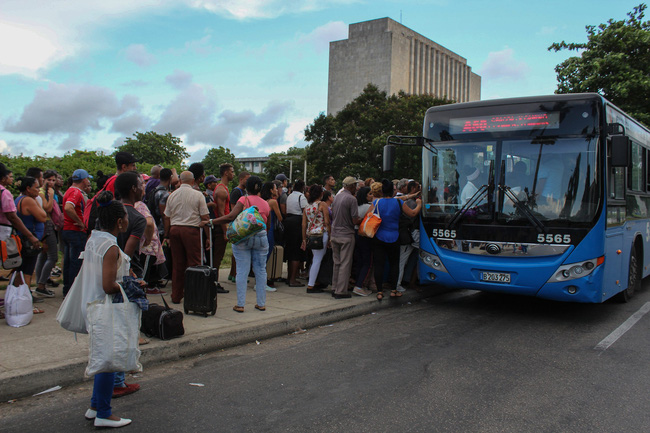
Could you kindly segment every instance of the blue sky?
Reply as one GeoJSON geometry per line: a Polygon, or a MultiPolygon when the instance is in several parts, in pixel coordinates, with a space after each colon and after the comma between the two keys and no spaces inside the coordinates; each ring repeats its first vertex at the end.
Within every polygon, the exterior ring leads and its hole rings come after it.
{"type": "Polygon", "coordinates": [[[458,0],[240,0],[236,1],[214,0],[3,0],[0,9],[0,153],[33,155],[60,155],[74,149],[111,151],[135,132],[152,130],[181,137],[191,156],[190,161],[201,160],[210,147],[227,146],[239,157],[265,155],[295,146],[304,146],[303,131],[327,107],[328,42],[346,38],[349,24],[388,16],[466,58],[473,71],[482,76],[482,99],[554,93],[556,86],[554,67],[572,53],[546,51],[552,42],[586,42],[585,26],[624,18],[640,1],[573,0],[537,2],[458,0]]]}

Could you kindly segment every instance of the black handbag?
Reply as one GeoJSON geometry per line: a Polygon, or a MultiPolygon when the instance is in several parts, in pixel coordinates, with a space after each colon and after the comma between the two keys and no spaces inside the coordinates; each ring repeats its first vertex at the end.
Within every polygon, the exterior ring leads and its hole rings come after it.
{"type": "Polygon", "coordinates": [[[142,312],[141,331],[149,337],[156,337],[163,340],[167,340],[184,335],[183,318],[183,312],[170,308],[162,295],[164,306],[156,304],[150,304],[148,310],[142,312]]]}
{"type": "Polygon", "coordinates": [[[21,254],[22,257],[29,258],[37,256],[42,250],[42,248],[38,247],[36,247],[28,240],[22,236],[21,237],[21,241],[22,245],[21,254]]]}
{"type": "Polygon", "coordinates": [[[306,246],[308,249],[319,250],[324,248],[324,239],[323,235],[309,235],[307,238],[307,242],[306,246]]]}
{"type": "Polygon", "coordinates": [[[276,216],[275,219],[273,233],[274,237],[274,241],[276,245],[283,245],[284,243],[285,231],[283,223],[276,216]]]}

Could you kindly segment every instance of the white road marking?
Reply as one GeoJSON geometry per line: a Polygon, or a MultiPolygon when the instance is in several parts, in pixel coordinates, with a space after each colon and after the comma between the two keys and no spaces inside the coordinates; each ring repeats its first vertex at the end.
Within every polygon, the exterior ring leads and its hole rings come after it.
{"type": "Polygon", "coordinates": [[[622,324],[593,348],[596,350],[605,351],[638,322],[646,313],[650,312],[650,301],[641,307],[638,311],[631,316],[622,324]]]}

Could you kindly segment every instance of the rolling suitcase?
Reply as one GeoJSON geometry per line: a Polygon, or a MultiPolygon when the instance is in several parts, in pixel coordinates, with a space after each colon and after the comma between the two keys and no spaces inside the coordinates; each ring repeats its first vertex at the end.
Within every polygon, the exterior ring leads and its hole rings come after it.
{"type": "MultiPolygon", "coordinates": [[[[212,316],[216,313],[217,305],[217,291],[218,269],[213,267],[213,254],[210,252],[210,266],[199,265],[187,268],[185,272],[184,293],[184,310],[185,314],[192,312],[196,314],[203,314],[206,318],[209,312],[212,316]]],[[[201,241],[200,243],[202,262],[204,253],[202,232],[200,236],[201,241]]]]}
{"type": "Polygon", "coordinates": [[[283,259],[284,247],[275,245],[273,250],[267,262],[267,280],[273,280],[281,278],[282,273],[283,259]]]}

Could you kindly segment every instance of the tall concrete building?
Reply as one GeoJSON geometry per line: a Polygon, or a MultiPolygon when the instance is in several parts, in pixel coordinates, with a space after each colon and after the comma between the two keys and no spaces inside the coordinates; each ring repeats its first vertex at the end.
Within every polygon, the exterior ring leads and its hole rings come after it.
{"type": "Polygon", "coordinates": [[[460,102],[481,100],[481,77],[471,71],[466,59],[389,18],[383,18],[349,25],[348,39],[330,42],[328,93],[328,114],[335,114],[360,94],[368,83],[373,83],[390,95],[403,91],[410,94],[430,94],[437,97],[445,97],[460,102]]]}

